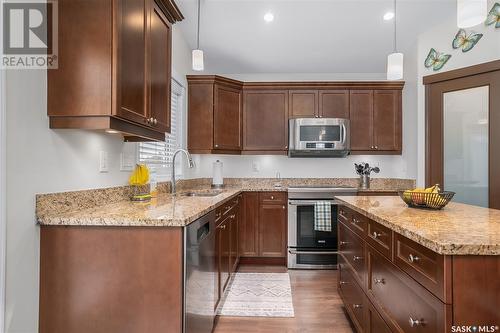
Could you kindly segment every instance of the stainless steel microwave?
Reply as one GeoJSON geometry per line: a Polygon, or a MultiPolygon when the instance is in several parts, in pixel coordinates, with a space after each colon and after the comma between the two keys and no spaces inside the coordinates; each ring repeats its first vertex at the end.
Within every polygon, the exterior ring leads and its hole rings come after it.
{"type": "Polygon", "coordinates": [[[289,120],[289,157],[344,157],[350,154],[350,122],[348,119],[336,118],[298,118],[289,120]]]}

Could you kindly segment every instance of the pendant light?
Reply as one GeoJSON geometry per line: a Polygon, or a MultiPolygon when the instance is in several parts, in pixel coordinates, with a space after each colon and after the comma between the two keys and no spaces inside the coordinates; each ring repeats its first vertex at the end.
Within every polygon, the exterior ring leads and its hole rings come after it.
{"type": "Polygon", "coordinates": [[[394,38],[393,42],[394,48],[394,52],[388,55],[387,64],[387,80],[399,80],[403,79],[403,71],[404,57],[403,53],[397,52],[397,26],[396,22],[397,18],[397,13],[396,0],[394,0],[394,38]]]}
{"type": "Polygon", "coordinates": [[[197,48],[194,50],[192,50],[192,69],[196,71],[203,71],[204,69],[204,56],[203,52],[200,48],[199,46],[200,42],[199,43],[200,37],[200,0],[198,0],[198,10],[197,15],[198,13],[197,22],[197,48]]]}
{"type": "Polygon", "coordinates": [[[469,28],[478,25],[482,23],[486,20],[487,16],[487,0],[457,0],[457,26],[460,28],[469,28]]]}

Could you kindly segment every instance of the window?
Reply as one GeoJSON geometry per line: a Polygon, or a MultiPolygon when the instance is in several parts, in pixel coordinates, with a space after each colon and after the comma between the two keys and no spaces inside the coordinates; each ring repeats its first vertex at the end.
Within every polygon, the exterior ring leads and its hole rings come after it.
{"type": "Polygon", "coordinates": [[[170,169],[174,151],[182,145],[181,133],[182,125],[182,109],[183,105],[184,89],[176,80],[172,79],[171,110],[171,133],[166,135],[165,142],[143,142],[138,144],[138,158],[140,163],[146,164],[149,168],[158,170],[163,174],[166,169],[170,169]]]}

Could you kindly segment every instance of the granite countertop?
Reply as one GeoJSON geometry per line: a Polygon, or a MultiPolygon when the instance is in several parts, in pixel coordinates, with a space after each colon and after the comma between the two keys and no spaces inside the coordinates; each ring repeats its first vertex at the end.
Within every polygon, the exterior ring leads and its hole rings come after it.
{"type": "Polygon", "coordinates": [[[410,208],[398,197],[381,196],[383,197],[365,196],[351,197],[343,196],[337,198],[344,202],[346,206],[362,214],[400,234],[440,254],[447,255],[500,255],[500,210],[491,209],[451,202],[442,210],[429,210],[410,208]]]}
{"type": "Polygon", "coordinates": [[[240,188],[228,188],[218,195],[214,197],[190,197],[179,194],[175,196],[168,194],[160,194],[149,202],[133,202],[129,200],[125,200],[96,207],[75,210],[73,211],[42,215],[37,218],[39,224],[44,225],[89,226],[123,226],[160,227],[164,226],[177,227],[182,227],[187,225],[221,205],[242,192],[240,188]]]}

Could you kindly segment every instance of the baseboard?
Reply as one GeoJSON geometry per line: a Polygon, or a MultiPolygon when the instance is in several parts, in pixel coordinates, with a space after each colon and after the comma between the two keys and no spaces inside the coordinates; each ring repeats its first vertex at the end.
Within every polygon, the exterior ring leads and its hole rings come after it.
{"type": "Polygon", "coordinates": [[[273,265],[286,266],[286,258],[282,257],[241,257],[240,260],[240,265],[273,265]]]}

